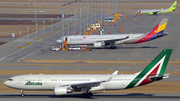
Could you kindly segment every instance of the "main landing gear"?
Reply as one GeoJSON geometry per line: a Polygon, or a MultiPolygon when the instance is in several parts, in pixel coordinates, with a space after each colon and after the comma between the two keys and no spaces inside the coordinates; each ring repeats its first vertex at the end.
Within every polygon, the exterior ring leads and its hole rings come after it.
{"type": "Polygon", "coordinates": [[[157,15],[157,12],[154,12],[153,15],[157,15]]]}
{"type": "Polygon", "coordinates": [[[114,46],[114,43],[110,43],[109,46],[110,44],[110,49],[116,49],[116,46],[114,46]]]}
{"type": "Polygon", "coordinates": [[[92,95],[92,93],[84,93],[80,96],[83,98],[90,98],[92,95]]]}
{"type": "Polygon", "coordinates": [[[23,90],[21,90],[21,96],[23,97],[25,95],[23,90]]]}

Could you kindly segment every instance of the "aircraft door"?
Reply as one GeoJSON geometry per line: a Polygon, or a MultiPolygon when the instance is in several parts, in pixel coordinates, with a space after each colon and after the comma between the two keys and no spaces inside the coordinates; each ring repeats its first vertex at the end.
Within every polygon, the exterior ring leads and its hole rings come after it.
{"type": "Polygon", "coordinates": [[[68,39],[69,38],[65,37],[65,41],[68,41],[68,39]]]}
{"type": "Polygon", "coordinates": [[[48,78],[43,78],[43,84],[47,84],[48,78]]]}
{"type": "Polygon", "coordinates": [[[22,82],[23,78],[18,78],[18,84],[22,84],[22,82]]]}

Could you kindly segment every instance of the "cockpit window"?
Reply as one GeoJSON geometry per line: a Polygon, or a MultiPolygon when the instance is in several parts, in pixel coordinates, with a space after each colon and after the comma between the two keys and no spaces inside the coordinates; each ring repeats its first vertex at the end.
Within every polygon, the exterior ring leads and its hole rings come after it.
{"type": "Polygon", "coordinates": [[[8,81],[13,81],[13,79],[8,79],[8,81]]]}

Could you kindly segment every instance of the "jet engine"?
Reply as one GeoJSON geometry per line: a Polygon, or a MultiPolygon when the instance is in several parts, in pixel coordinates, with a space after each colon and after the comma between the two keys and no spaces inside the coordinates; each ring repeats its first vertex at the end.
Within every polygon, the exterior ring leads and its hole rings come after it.
{"type": "Polygon", "coordinates": [[[55,87],[54,90],[54,94],[57,95],[65,95],[69,93],[72,93],[72,89],[70,89],[67,87],[55,87]]]}
{"type": "Polygon", "coordinates": [[[105,43],[103,42],[95,42],[94,45],[94,47],[101,47],[105,45],[105,43]]]}

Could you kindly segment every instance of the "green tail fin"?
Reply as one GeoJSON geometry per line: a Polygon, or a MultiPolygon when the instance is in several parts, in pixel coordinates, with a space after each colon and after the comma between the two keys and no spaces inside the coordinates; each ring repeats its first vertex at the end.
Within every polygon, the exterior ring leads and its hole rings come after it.
{"type": "Polygon", "coordinates": [[[166,67],[168,63],[170,56],[172,52],[172,49],[164,49],[147,67],[138,74],[126,88],[131,88],[135,86],[142,85],[150,82],[151,81],[146,81],[149,76],[164,76],[164,73],[166,69],[166,67]]]}
{"type": "Polygon", "coordinates": [[[168,63],[170,56],[172,52],[172,49],[164,49],[150,64],[139,74],[145,74],[149,72],[150,70],[151,72],[153,68],[156,69],[158,69],[158,72],[157,70],[156,75],[161,76],[163,76],[166,69],[166,67],[168,63]]]}
{"type": "Polygon", "coordinates": [[[168,10],[170,12],[175,11],[176,7],[177,1],[175,1],[168,10]]]}

